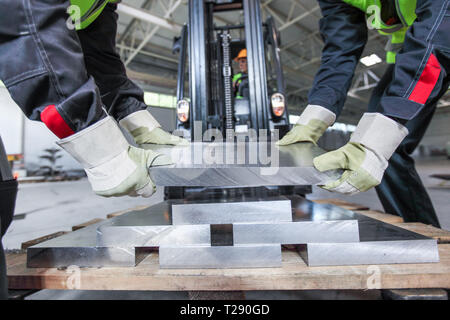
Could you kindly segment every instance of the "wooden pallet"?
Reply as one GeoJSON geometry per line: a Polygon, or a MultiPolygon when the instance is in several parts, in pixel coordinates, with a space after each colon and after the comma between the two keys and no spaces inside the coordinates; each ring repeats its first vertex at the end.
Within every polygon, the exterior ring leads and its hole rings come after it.
{"type": "MultiPolygon", "coordinates": [[[[308,267],[296,252],[284,249],[282,253],[282,268],[244,269],[193,269],[185,270],[159,269],[158,253],[152,253],[135,268],[70,268],[66,269],[46,268],[30,269],[26,267],[26,253],[7,254],[7,261],[9,284],[10,289],[70,289],[93,290],[140,290],[171,291],[237,291],[260,290],[306,290],[381,289],[450,288],[450,232],[421,224],[415,223],[404,223],[394,216],[375,211],[365,210],[357,212],[436,239],[439,243],[440,263],[428,264],[407,264],[364,266],[308,267]]],[[[347,208],[358,208],[365,207],[339,200],[339,204],[347,208]]],[[[321,200],[320,203],[337,203],[333,200],[321,200]]]]}

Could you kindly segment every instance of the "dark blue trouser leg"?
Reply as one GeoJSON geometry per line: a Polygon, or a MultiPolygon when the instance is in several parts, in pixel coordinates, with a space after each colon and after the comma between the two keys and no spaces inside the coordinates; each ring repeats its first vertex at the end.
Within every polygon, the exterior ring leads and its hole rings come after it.
{"type": "MultiPolygon", "coordinates": [[[[432,203],[426,190],[415,168],[414,160],[411,156],[423,137],[430,123],[435,110],[437,101],[433,101],[433,104],[424,108],[417,116],[406,124],[409,134],[397,149],[389,161],[389,165],[385,173],[382,181],[380,185],[376,187],[376,191],[381,202],[386,212],[400,216],[407,222],[420,222],[438,227],[440,227],[439,222],[432,203]]],[[[392,80],[393,66],[390,66],[376,88],[374,90],[369,105],[369,112],[375,112],[383,93],[392,80]]]]}
{"type": "Polygon", "coordinates": [[[5,172],[10,170],[1,138],[0,136],[0,166],[3,170],[0,170],[0,300],[7,299],[8,297],[7,271],[5,258],[2,243],[2,239],[6,232],[12,220],[15,206],[18,184],[16,180],[11,180],[12,175],[5,172]]]}
{"type": "Polygon", "coordinates": [[[66,23],[68,18],[66,11],[70,4],[69,0],[48,0],[44,1],[22,0],[0,0],[0,78],[6,86],[13,99],[31,120],[41,120],[41,113],[49,106],[56,106],[57,111],[72,131],[77,132],[91,125],[104,117],[103,107],[99,91],[92,77],[88,76],[84,62],[84,57],[76,31],[69,29],[66,23]]]}
{"type": "Polygon", "coordinates": [[[144,101],[144,94],[143,90],[131,81],[127,76],[125,67],[119,55],[116,51],[117,20],[118,16],[116,12],[117,4],[108,4],[102,13],[88,28],[78,31],[78,35],[81,43],[85,59],[86,68],[89,74],[94,77],[96,83],[100,90],[102,101],[107,109],[109,114],[119,121],[123,118],[136,111],[145,110],[147,106],[144,101]]]}

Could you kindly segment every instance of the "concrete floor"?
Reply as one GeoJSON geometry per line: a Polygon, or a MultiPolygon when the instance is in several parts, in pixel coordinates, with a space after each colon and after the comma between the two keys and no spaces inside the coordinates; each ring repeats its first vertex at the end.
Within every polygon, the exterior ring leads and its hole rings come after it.
{"type": "MultiPolygon", "coordinates": [[[[106,218],[106,214],[143,205],[152,205],[163,200],[162,188],[150,199],[124,197],[107,199],[95,195],[91,190],[87,179],[74,182],[48,183],[32,184],[20,184],[14,220],[3,240],[6,249],[19,249],[22,242],[33,239],[59,231],[70,231],[72,226],[82,223],[95,218],[106,218]]],[[[434,173],[443,173],[450,174],[450,160],[440,158],[421,160],[417,162],[417,168],[429,192],[442,225],[444,229],[450,230],[450,188],[438,186],[441,181],[428,177],[434,173]]],[[[29,299],[188,299],[187,292],[107,292],[65,291],[43,290],[29,297],[29,299]]],[[[327,293],[314,291],[300,292],[296,291],[280,292],[251,292],[247,293],[247,299],[308,299],[312,298],[339,299],[366,298],[375,299],[379,298],[379,293],[373,292],[369,294],[365,293],[348,291],[332,291],[327,293]]],[[[383,210],[374,190],[352,196],[346,196],[328,192],[319,188],[314,188],[312,194],[307,197],[311,199],[328,198],[337,198],[364,205],[376,210],[383,210]]]]}

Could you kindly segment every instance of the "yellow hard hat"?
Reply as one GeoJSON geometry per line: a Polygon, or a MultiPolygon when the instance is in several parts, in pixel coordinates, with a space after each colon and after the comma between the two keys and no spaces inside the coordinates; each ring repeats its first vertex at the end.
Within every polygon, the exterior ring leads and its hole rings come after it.
{"type": "Polygon", "coordinates": [[[239,53],[237,57],[233,60],[237,62],[240,60],[238,59],[247,58],[247,49],[242,49],[239,53]]]}

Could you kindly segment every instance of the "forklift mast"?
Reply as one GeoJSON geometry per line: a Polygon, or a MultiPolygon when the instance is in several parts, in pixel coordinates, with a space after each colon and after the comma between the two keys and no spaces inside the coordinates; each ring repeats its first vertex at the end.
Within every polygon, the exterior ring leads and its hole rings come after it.
{"type": "MultiPolygon", "coordinates": [[[[227,142],[233,141],[237,134],[245,134],[252,129],[258,139],[260,134],[271,135],[277,129],[280,138],[290,130],[289,115],[286,100],[285,83],[280,55],[280,37],[272,17],[268,17],[266,23],[262,21],[260,0],[189,0],[189,21],[183,28],[180,37],[174,40],[174,53],[179,52],[177,96],[177,130],[187,138],[197,142],[210,139],[204,133],[209,129],[218,129],[227,142]],[[247,49],[248,72],[245,83],[243,94],[238,100],[232,90],[232,59],[243,49],[247,49]],[[223,16],[231,12],[233,16],[242,15],[244,20],[235,25],[226,22],[223,16]],[[232,139],[228,136],[230,128],[234,130],[232,139]],[[187,76],[189,80],[189,90],[185,87],[187,76]]],[[[263,195],[268,190],[284,195],[291,194],[306,194],[312,191],[312,186],[277,186],[273,187],[245,188],[165,187],[165,199],[181,199],[199,194],[224,197],[240,194],[263,195]]]]}
{"type": "Polygon", "coordinates": [[[260,129],[266,129],[269,134],[278,128],[281,136],[289,130],[289,118],[285,95],[285,84],[279,50],[280,39],[271,16],[265,23],[262,22],[260,0],[189,0],[189,23],[183,27],[181,36],[174,45],[174,51],[179,52],[179,61],[177,95],[177,130],[182,131],[185,137],[199,142],[207,129],[219,129],[225,137],[229,129],[242,132],[253,128],[258,135],[260,129]],[[248,77],[247,76],[245,94],[242,99],[236,99],[232,84],[232,59],[243,48],[247,49],[248,77]],[[244,15],[244,24],[236,25],[217,25],[215,16],[223,12],[236,12],[244,15]],[[187,98],[185,88],[186,72],[189,77],[189,93],[187,98]],[[234,30],[245,36],[245,39],[231,37],[234,30]],[[283,108],[274,110],[274,105],[278,107],[281,103],[283,108]]]}

